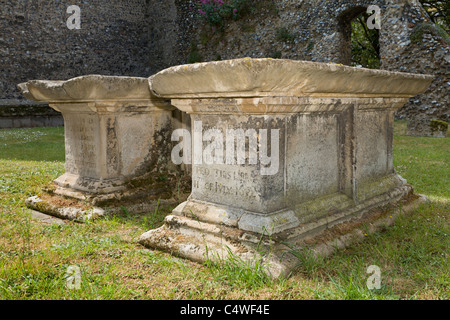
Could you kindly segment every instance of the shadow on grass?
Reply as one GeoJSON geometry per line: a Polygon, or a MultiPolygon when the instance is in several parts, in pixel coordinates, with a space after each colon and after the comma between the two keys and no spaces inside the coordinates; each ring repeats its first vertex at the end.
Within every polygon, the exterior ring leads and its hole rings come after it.
{"type": "Polygon", "coordinates": [[[104,219],[115,222],[121,224],[138,227],[143,229],[147,231],[153,229],[155,229],[162,226],[164,222],[165,217],[171,214],[173,209],[180,203],[174,201],[173,203],[163,205],[158,202],[152,209],[147,212],[139,213],[130,213],[127,208],[122,206],[120,213],[112,214],[105,217],[104,219]]]}

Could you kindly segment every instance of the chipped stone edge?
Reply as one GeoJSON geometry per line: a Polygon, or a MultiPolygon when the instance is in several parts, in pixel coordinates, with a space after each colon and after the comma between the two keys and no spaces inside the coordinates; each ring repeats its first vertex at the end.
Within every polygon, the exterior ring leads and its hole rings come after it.
{"type": "Polygon", "coordinates": [[[303,96],[308,95],[331,96],[360,96],[364,95],[378,97],[410,97],[425,91],[434,79],[432,75],[417,74],[368,69],[298,60],[261,58],[253,59],[244,58],[175,66],[163,70],[149,77],[150,89],[155,96],[163,98],[207,98],[228,97],[283,96],[303,96]]]}
{"type": "MultiPolygon", "coordinates": [[[[84,222],[87,220],[92,220],[104,217],[110,215],[127,213],[132,214],[139,214],[149,212],[153,212],[158,204],[159,202],[159,206],[172,205],[176,202],[175,198],[149,200],[145,202],[133,203],[125,206],[121,205],[99,206],[92,205],[89,209],[85,210],[66,206],[58,206],[42,199],[38,196],[31,196],[25,202],[27,207],[33,211],[54,217],[66,220],[71,220],[79,222],[84,222]]],[[[90,204],[89,199],[71,197],[75,200],[86,200],[90,204]]]]}
{"type": "Polygon", "coordinates": [[[33,196],[25,200],[27,207],[33,210],[53,216],[59,218],[72,220],[82,222],[86,220],[95,219],[106,215],[105,209],[94,207],[84,210],[78,208],[68,207],[63,207],[57,206],[41,199],[37,196],[33,196]]]}

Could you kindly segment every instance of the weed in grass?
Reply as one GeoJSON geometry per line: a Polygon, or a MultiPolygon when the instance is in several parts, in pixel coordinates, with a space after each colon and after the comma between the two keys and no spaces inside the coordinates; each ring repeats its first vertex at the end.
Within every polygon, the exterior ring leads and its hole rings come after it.
{"type": "Polygon", "coordinates": [[[268,272],[267,266],[264,263],[262,258],[256,254],[253,260],[245,260],[233,253],[231,249],[225,246],[227,253],[225,257],[220,257],[218,254],[207,252],[206,259],[204,265],[207,266],[214,276],[216,281],[220,281],[230,286],[243,286],[249,288],[260,288],[271,284],[273,280],[271,278],[268,272]]]}
{"type": "Polygon", "coordinates": [[[158,199],[156,208],[155,209],[152,215],[144,217],[144,225],[149,229],[154,229],[159,221],[160,219],[158,215],[159,207],[160,203],[160,199],[158,199]]]}
{"type": "Polygon", "coordinates": [[[336,277],[330,277],[330,281],[334,287],[337,291],[335,294],[335,298],[346,300],[361,300],[372,299],[374,298],[373,291],[368,290],[365,286],[364,280],[359,278],[358,274],[352,273],[338,273],[336,277]]]}
{"type": "Polygon", "coordinates": [[[325,263],[325,259],[323,256],[309,248],[304,248],[300,249],[295,247],[288,243],[285,243],[286,248],[287,246],[286,253],[292,254],[298,261],[295,267],[296,272],[301,272],[309,275],[310,276],[316,277],[318,271],[324,267],[325,263]]]}
{"type": "Polygon", "coordinates": [[[21,250],[20,252],[19,259],[23,265],[26,258],[29,254],[31,249],[31,234],[30,215],[28,214],[22,219],[20,224],[19,225],[19,233],[21,234],[22,244],[21,250]]]}
{"type": "Polygon", "coordinates": [[[120,206],[120,208],[125,216],[129,219],[131,215],[130,214],[128,210],[125,206],[120,206]]]}

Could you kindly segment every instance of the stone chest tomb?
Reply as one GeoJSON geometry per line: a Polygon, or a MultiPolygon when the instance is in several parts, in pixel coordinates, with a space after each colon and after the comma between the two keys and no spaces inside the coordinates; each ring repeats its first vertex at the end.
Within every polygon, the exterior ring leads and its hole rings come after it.
{"type": "MultiPolygon", "coordinates": [[[[172,107],[169,101],[158,98],[151,94],[147,78],[90,75],[75,78],[65,81],[49,81],[33,80],[19,85],[27,98],[39,101],[48,101],[51,107],[63,114],[65,127],[65,173],[54,181],[55,189],[50,193],[64,197],[77,199],[96,207],[92,209],[98,214],[103,214],[103,204],[116,201],[116,208],[126,204],[126,199],[141,198],[145,199],[146,193],[156,193],[156,187],[150,185],[151,177],[146,178],[159,172],[170,162],[170,136],[172,129],[172,107]],[[142,190],[133,187],[140,178],[146,185],[142,190]]],[[[72,218],[83,215],[83,211],[75,211],[62,207],[47,210],[65,218],[72,218]]],[[[41,199],[35,197],[28,200],[29,204],[42,207],[41,199]]]]}
{"type": "Polygon", "coordinates": [[[432,80],[431,76],[396,73],[301,61],[264,59],[239,59],[172,67],[149,78],[150,86],[155,95],[171,101],[172,105],[192,116],[192,192],[188,200],[177,207],[161,228],[147,232],[141,238],[141,244],[161,249],[202,262],[207,253],[216,252],[220,257],[230,252],[252,260],[263,243],[273,250],[270,265],[272,274],[279,275],[287,271],[287,264],[279,260],[282,243],[296,244],[308,235],[317,234],[334,225],[360,217],[370,209],[396,202],[411,193],[412,188],[393,171],[393,112],[407,102],[408,98],[426,90],[432,80]]]}

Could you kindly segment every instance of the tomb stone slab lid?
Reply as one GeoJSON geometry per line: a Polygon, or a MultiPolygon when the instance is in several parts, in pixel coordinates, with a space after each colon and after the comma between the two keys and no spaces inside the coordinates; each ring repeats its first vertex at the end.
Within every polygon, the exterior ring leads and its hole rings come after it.
{"type": "Polygon", "coordinates": [[[150,87],[154,94],[162,98],[182,99],[197,98],[235,98],[273,96],[310,96],[333,97],[349,96],[358,97],[410,97],[425,91],[433,80],[433,76],[425,75],[358,68],[334,64],[318,63],[316,62],[266,58],[260,59],[243,58],[239,59],[176,66],[163,70],[149,78],[150,87]]]}
{"type": "Polygon", "coordinates": [[[88,75],[78,77],[65,81],[33,80],[17,85],[27,99],[38,101],[58,102],[71,101],[87,101],[110,100],[138,100],[159,99],[152,95],[150,90],[147,78],[117,76],[88,75]]]}

